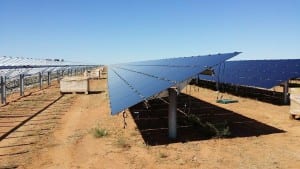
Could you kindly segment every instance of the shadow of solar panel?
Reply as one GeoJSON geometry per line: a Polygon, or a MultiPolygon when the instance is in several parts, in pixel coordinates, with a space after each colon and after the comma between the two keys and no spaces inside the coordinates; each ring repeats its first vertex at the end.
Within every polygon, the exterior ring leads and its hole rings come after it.
{"type": "MultiPolygon", "coordinates": [[[[267,88],[271,88],[277,85],[290,79],[300,77],[300,59],[291,59],[289,60],[260,60],[238,61],[227,61],[224,65],[219,68],[215,67],[216,72],[216,76],[220,76],[219,77],[220,82],[230,84],[247,86],[267,88]]],[[[217,77],[206,76],[204,75],[200,75],[199,78],[205,80],[216,81],[217,77]]]]}
{"type": "Polygon", "coordinates": [[[108,82],[111,112],[112,114],[116,114],[121,111],[142,101],[144,101],[157,94],[169,88],[185,81],[193,77],[207,68],[215,66],[239,54],[239,52],[232,53],[220,54],[215,55],[197,56],[177,58],[156,60],[120,64],[110,65],[108,69],[108,82]]]}

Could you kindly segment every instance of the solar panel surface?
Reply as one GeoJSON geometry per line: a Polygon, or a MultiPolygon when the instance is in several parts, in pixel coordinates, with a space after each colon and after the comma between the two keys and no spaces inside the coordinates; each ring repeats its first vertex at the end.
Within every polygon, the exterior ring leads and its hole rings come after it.
{"type": "Polygon", "coordinates": [[[169,88],[185,81],[193,77],[207,68],[215,66],[239,54],[239,52],[232,53],[229,53],[212,55],[187,57],[155,60],[148,61],[134,62],[122,64],[117,64],[108,66],[108,85],[110,101],[111,114],[115,114],[142,101],[145,101],[155,95],[169,88]]]}
{"type": "Polygon", "coordinates": [[[56,61],[52,60],[38,59],[26,58],[16,57],[0,56],[0,76],[4,76],[10,78],[14,78],[21,74],[30,75],[35,74],[39,72],[44,72],[60,70],[64,70],[70,68],[89,67],[93,65],[81,64],[72,62],[64,61],[56,61]]]}
{"type": "MultiPolygon", "coordinates": [[[[260,60],[238,61],[227,61],[224,65],[220,65],[220,67],[214,66],[215,72],[218,77],[220,82],[225,83],[236,85],[250,86],[255,87],[267,88],[271,88],[275,86],[292,78],[300,78],[300,59],[292,59],[288,60],[260,60]]],[[[217,77],[213,77],[204,75],[199,75],[200,79],[215,81],[217,80],[217,77]]]]}

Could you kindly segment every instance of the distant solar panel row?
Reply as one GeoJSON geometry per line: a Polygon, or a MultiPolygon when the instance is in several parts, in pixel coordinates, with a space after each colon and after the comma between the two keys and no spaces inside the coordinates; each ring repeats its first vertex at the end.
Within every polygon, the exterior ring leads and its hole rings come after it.
{"type": "Polygon", "coordinates": [[[11,78],[16,77],[20,74],[30,75],[35,74],[41,72],[57,71],[58,70],[72,69],[76,67],[85,67],[90,65],[87,65],[76,63],[64,61],[57,61],[41,59],[36,59],[26,58],[14,57],[0,56],[0,76],[5,76],[11,78]]]}
{"type": "Polygon", "coordinates": [[[300,78],[300,59],[292,59],[290,60],[260,60],[238,61],[228,61],[219,67],[215,66],[214,69],[216,74],[215,77],[203,75],[199,75],[200,79],[215,81],[219,78],[219,82],[236,85],[250,86],[255,87],[267,88],[271,88],[293,78],[300,78]]]}
{"type": "Polygon", "coordinates": [[[187,57],[167,59],[156,60],[110,65],[108,68],[108,85],[110,101],[111,113],[116,114],[121,111],[140,102],[148,99],[171,87],[181,83],[195,76],[206,69],[217,65],[239,54],[239,52],[233,52],[235,53],[218,54],[214,55],[198,56],[187,57]]]}

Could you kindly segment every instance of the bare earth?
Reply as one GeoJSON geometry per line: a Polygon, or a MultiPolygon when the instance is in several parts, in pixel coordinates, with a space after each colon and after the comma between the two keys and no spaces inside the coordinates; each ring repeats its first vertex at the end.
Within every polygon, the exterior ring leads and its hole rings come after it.
{"type": "MultiPolygon", "coordinates": [[[[190,86],[182,92],[188,94],[206,104],[219,110],[215,116],[231,121],[231,129],[234,137],[221,139],[213,138],[207,139],[190,135],[185,136],[185,141],[180,140],[183,134],[179,132],[179,141],[168,143],[163,142],[165,135],[160,138],[156,135],[148,136],[144,134],[146,130],[136,123],[132,115],[128,111],[127,128],[123,130],[123,119],[122,114],[115,116],[109,114],[107,91],[87,95],[81,94],[60,96],[58,85],[55,84],[49,88],[34,93],[0,108],[0,136],[26,117],[15,116],[33,114],[44,108],[43,111],[0,142],[0,168],[28,168],[32,169],[49,168],[60,168],[64,169],[75,168],[107,168],[111,169],[126,168],[171,168],[223,168],[262,168],[266,169],[283,168],[300,168],[300,120],[288,120],[289,106],[278,106],[249,99],[227,95],[223,97],[236,99],[240,102],[226,105],[215,103],[217,93],[211,90],[190,86]],[[94,138],[92,130],[95,126],[108,130],[108,135],[101,138],[94,138]],[[153,141],[157,143],[152,145],[153,141]]],[[[96,87],[105,90],[106,80],[93,81],[96,87]]]]}

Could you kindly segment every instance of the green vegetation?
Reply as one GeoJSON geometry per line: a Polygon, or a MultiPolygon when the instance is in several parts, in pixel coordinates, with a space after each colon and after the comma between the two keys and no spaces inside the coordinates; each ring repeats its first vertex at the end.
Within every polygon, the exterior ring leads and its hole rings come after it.
{"type": "Polygon", "coordinates": [[[226,120],[224,123],[214,124],[213,124],[209,122],[204,122],[197,116],[193,114],[189,114],[187,117],[187,123],[194,126],[195,128],[199,129],[201,133],[208,137],[214,137],[218,138],[229,137],[231,134],[230,129],[226,120]]]}
{"type": "Polygon", "coordinates": [[[91,129],[90,132],[95,138],[100,138],[108,135],[108,131],[106,129],[98,127],[100,126],[98,124],[97,126],[91,129]]]}

